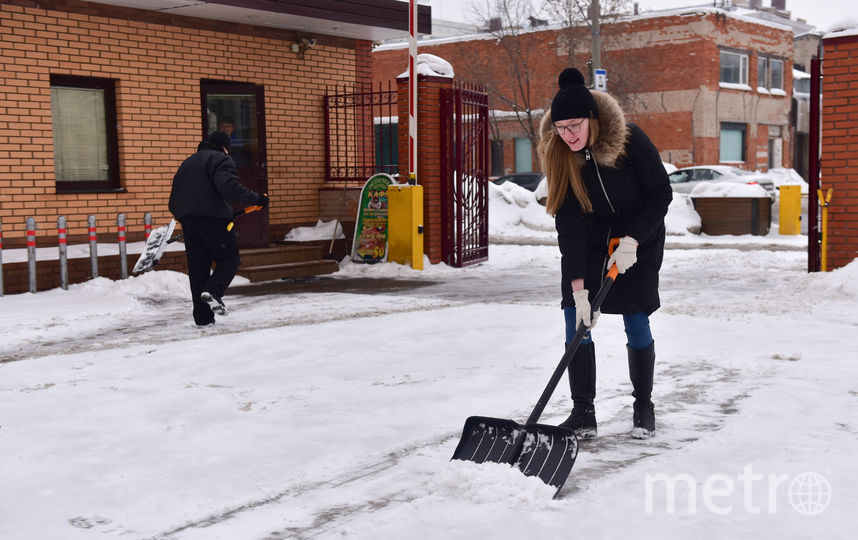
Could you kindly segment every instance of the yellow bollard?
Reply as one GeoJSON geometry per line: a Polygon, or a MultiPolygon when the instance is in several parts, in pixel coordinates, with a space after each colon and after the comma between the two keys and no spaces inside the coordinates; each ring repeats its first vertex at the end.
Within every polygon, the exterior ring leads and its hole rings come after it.
{"type": "Polygon", "coordinates": [[[822,189],[818,189],[818,200],[822,208],[821,215],[821,242],[820,271],[827,271],[827,242],[828,232],[827,228],[828,208],[833,192],[833,188],[829,188],[825,197],[823,197],[822,189]]]}
{"type": "Polygon", "coordinates": [[[782,235],[797,235],[801,233],[801,189],[799,185],[782,185],[778,187],[780,191],[779,216],[779,233],[782,235]]]}
{"type": "Polygon", "coordinates": [[[388,261],[403,264],[410,264],[414,270],[423,270],[423,188],[419,185],[391,184],[388,188],[388,261]]]}

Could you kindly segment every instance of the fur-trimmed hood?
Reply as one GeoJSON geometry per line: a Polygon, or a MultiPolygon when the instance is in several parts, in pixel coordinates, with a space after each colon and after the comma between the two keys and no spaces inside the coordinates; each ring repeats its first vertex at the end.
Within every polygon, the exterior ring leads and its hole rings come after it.
{"type": "MultiPolygon", "coordinates": [[[[616,99],[604,92],[593,90],[592,94],[596,102],[599,113],[599,134],[590,151],[599,164],[608,167],[614,167],[619,159],[624,155],[626,146],[630,133],[629,128],[626,122],[624,113],[616,99]]],[[[557,136],[553,133],[550,112],[546,112],[541,121],[540,128],[540,133],[543,140],[549,136],[557,136]]]]}

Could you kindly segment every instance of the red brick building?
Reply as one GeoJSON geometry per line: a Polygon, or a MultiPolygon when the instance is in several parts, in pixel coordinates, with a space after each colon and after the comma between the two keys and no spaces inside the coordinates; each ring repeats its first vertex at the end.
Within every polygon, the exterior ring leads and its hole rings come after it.
{"type": "Polygon", "coordinates": [[[820,184],[824,195],[831,188],[832,196],[828,210],[828,268],[839,268],[852,262],[858,254],[858,88],[858,31],[831,33],[823,39],[822,73],[824,78],[822,90],[820,184]]]}
{"type": "MultiPolygon", "coordinates": [[[[792,84],[793,32],[787,27],[713,8],[691,8],[655,15],[638,16],[602,25],[602,67],[608,71],[608,91],[620,99],[631,120],[639,124],[655,142],[664,160],[680,167],[698,164],[728,163],[752,170],[791,166],[793,153],[790,123],[792,84]]],[[[565,66],[573,65],[584,71],[591,52],[589,30],[576,28],[574,51],[562,46],[563,28],[537,28],[520,34],[520,49],[527,52],[531,98],[527,101],[536,123],[556,90],[556,77],[565,66]]],[[[452,64],[457,77],[479,81],[497,90],[492,103],[493,109],[511,110],[497,95],[517,96],[513,77],[486,79],[487,74],[506,74],[510,66],[501,40],[487,33],[455,39],[423,40],[418,51],[439,56],[452,64]]],[[[503,170],[492,170],[493,175],[539,169],[532,146],[523,152],[528,132],[516,120],[497,121],[494,149],[503,144],[503,170]]],[[[403,71],[408,53],[405,44],[389,44],[376,48],[372,55],[373,77],[377,82],[391,79],[403,71]]]]}
{"type": "MultiPolygon", "coordinates": [[[[169,220],[167,203],[172,177],[181,161],[196,150],[198,142],[227,118],[235,124],[233,151],[244,183],[271,196],[271,210],[242,218],[243,238],[259,245],[280,237],[293,226],[315,223],[321,216],[324,195],[343,183],[326,180],[324,96],[328,87],[366,81],[370,76],[369,58],[372,41],[408,35],[408,3],[395,0],[362,0],[350,2],[263,3],[247,0],[231,0],[204,3],[160,2],[149,9],[131,8],[148,4],[132,0],[4,0],[0,5],[0,221],[6,248],[23,246],[26,217],[36,218],[40,245],[45,237],[56,237],[57,216],[67,217],[70,243],[85,238],[88,215],[113,232],[118,212],[127,215],[129,242],[143,238],[143,214],[149,211],[157,225],[169,220]]],[[[420,6],[419,31],[431,32],[430,9],[420,6]]]]}

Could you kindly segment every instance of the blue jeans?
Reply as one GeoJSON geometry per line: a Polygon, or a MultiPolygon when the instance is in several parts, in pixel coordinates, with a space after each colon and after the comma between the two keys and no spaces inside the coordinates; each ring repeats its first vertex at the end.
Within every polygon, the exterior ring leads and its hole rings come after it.
{"type": "MultiPolygon", "coordinates": [[[[623,319],[629,347],[635,350],[643,350],[653,343],[653,339],[650,328],[648,316],[641,311],[640,313],[624,314],[623,319]]],[[[563,308],[566,326],[566,344],[570,343],[573,339],[576,331],[575,322],[576,311],[574,306],[566,306],[563,308]]],[[[582,344],[588,344],[593,342],[589,331],[584,334],[582,344]]]]}

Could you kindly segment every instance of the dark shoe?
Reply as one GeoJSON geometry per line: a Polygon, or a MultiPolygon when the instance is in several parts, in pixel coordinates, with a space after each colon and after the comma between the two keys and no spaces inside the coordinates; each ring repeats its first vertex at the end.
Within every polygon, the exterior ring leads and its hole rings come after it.
{"type": "Polygon", "coordinates": [[[633,418],[634,426],[631,436],[636,439],[645,439],[654,436],[655,432],[654,404],[650,401],[635,401],[633,418]]]}
{"type": "Polygon", "coordinates": [[[592,403],[585,404],[583,403],[576,403],[573,407],[571,414],[560,426],[571,429],[579,438],[588,439],[595,438],[597,434],[597,426],[594,407],[592,403]]]}
{"type": "Polygon", "coordinates": [[[228,311],[226,307],[223,303],[221,299],[215,296],[208,292],[202,292],[201,295],[201,299],[208,304],[214,314],[224,316],[228,315],[228,311]]]}

